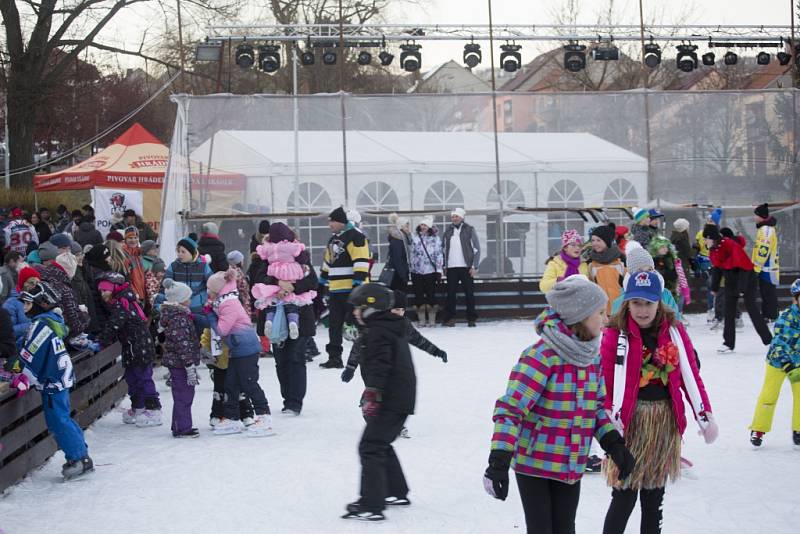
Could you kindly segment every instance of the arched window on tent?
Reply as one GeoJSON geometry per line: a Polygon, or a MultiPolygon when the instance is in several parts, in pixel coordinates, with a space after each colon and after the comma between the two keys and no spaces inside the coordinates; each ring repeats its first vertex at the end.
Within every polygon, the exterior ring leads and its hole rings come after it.
{"type": "MultiPolygon", "coordinates": [[[[629,181],[625,179],[615,179],[609,184],[604,193],[604,207],[611,207],[635,206],[639,204],[639,197],[634,185],[629,181]]],[[[609,219],[617,225],[624,225],[629,227],[633,223],[624,212],[617,210],[608,211],[609,219]]]]}
{"type": "MultiPolygon", "coordinates": [[[[375,181],[366,185],[358,194],[356,208],[360,211],[372,210],[381,211],[399,210],[399,200],[397,194],[390,185],[381,181],[375,181]]],[[[389,226],[387,216],[370,216],[362,213],[362,221],[365,233],[368,237],[372,246],[372,252],[377,255],[376,261],[385,262],[388,258],[388,234],[389,226]]]]}
{"type": "MultiPolygon", "coordinates": [[[[505,242],[505,257],[510,260],[506,262],[505,274],[521,273],[525,255],[525,241],[526,235],[530,229],[530,223],[520,222],[504,222],[505,242]],[[520,259],[516,265],[512,259],[520,259]]],[[[481,263],[479,270],[481,274],[494,274],[500,271],[495,257],[497,253],[497,234],[500,215],[487,215],[487,240],[485,258],[481,263]],[[483,266],[483,261],[487,261],[487,266],[483,266]]],[[[516,182],[509,180],[502,180],[500,184],[505,206],[509,208],[525,205],[525,197],[523,192],[516,182]]],[[[500,205],[498,195],[497,185],[494,185],[487,195],[486,202],[488,208],[499,209],[500,205]]],[[[506,218],[511,217],[507,213],[506,218]]]]}
{"type": "Polygon", "coordinates": [[[299,233],[300,240],[305,244],[311,255],[313,264],[317,266],[322,265],[324,251],[331,234],[330,230],[327,224],[327,216],[332,208],[330,197],[323,187],[314,182],[304,182],[299,185],[299,199],[295,199],[295,191],[291,193],[287,201],[287,210],[291,212],[323,212],[323,216],[314,218],[308,217],[300,217],[289,219],[288,224],[299,233]]]}
{"type": "MultiPolygon", "coordinates": [[[[441,180],[431,185],[427,191],[424,200],[424,209],[429,210],[451,210],[457,207],[464,208],[464,198],[462,193],[458,187],[452,182],[447,180],[441,180]]],[[[450,224],[450,217],[448,213],[445,215],[438,215],[434,217],[434,223],[438,228],[440,232],[443,232],[446,226],[450,224]]]]}
{"type": "MultiPolygon", "coordinates": [[[[582,237],[585,231],[583,219],[578,214],[564,211],[548,213],[548,253],[553,254],[561,249],[561,234],[568,229],[576,229],[582,237]]],[[[577,208],[584,207],[584,197],[578,185],[573,180],[565,179],[555,183],[548,194],[548,207],[555,208],[577,208]]]]}

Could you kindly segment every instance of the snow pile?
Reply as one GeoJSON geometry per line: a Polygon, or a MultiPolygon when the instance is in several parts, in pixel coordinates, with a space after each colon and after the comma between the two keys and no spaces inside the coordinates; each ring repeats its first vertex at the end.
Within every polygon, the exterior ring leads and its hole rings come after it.
{"type": "MultiPolygon", "coordinates": [[[[360,379],[343,385],[337,371],[323,370],[310,363],[308,393],[301,417],[282,417],[273,360],[261,360],[261,383],[271,403],[276,437],[249,440],[245,435],[213,436],[207,426],[212,384],[206,375],[198,388],[193,413],[202,436],[191,440],[173,440],[169,430],[171,396],[162,379],[158,381],[164,407],[164,427],[140,429],[121,423],[119,412],[109,413],[85,433],[97,471],[79,482],[61,483],[62,453],[0,497],[0,529],[7,534],[32,532],[44,524],[56,525],[62,533],[107,532],[111,524],[119,532],[174,533],[259,531],[273,533],[364,532],[372,528],[388,532],[497,533],[524,530],[524,517],[514,482],[507,502],[493,500],[483,492],[481,481],[489,450],[492,409],[520,352],[535,340],[531,322],[480,323],[478,328],[426,329],[421,332],[449,353],[449,364],[414,351],[418,377],[418,413],[407,422],[412,437],[394,443],[411,488],[412,507],[388,510],[385,525],[355,524],[339,519],[346,503],[356,499],[360,472],[356,447],[363,425],[357,405],[361,390],[360,379]]],[[[762,380],[765,350],[752,330],[738,335],[735,355],[716,355],[722,333],[707,331],[704,317],[694,316],[689,331],[702,359],[702,373],[720,429],[720,438],[712,447],[704,444],[691,421],[685,436],[684,455],[696,464],[680,482],[667,488],[664,509],[664,533],[796,532],[796,495],[800,482],[800,451],[792,449],[790,422],[791,391],[786,383],[763,450],[751,450],[748,427],[762,380]]],[[[583,478],[576,532],[599,532],[611,495],[601,476],[588,475],[583,478]]],[[[628,532],[638,532],[638,509],[631,517],[628,532]]],[[[316,343],[325,346],[327,331],[321,330],[316,343]]]]}

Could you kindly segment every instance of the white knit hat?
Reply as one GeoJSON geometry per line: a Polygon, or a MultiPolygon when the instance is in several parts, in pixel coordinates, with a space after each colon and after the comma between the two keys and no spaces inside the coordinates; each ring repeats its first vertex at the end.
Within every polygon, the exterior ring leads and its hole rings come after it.
{"type": "Polygon", "coordinates": [[[173,279],[165,278],[162,283],[164,290],[166,302],[175,303],[179,304],[190,300],[192,295],[192,291],[190,287],[183,283],[174,281],[173,279]]]}
{"type": "Polygon", "coordinates": [[[351,209],[346,212],[348,221],[349,221],[357,225],[357,224],[361,223],[362,219],[361,214],[357,211],[355,209],[351,209]]]}
{"type": "Polygon", "coordinates": [[[466,211],[462,208],[458,207],[454,209],[453,209],[451,213],[451,216],[456,215],[462,218],[463,219],[466,215],[466,211]]]}
{"type": "Polygon", "coordinates": [[[684,218],[679,218],[673,222],[673,228],[679,232],[687,231],[689,229],[690,225],[689,221],[684,218]]]}
{"type": "Polygon", "coordinates": [[[423,225],[423,224],[429,227],[433,227],[433,217],[430,215],[426,215],[420,220],[419,225],[423,225]]]}

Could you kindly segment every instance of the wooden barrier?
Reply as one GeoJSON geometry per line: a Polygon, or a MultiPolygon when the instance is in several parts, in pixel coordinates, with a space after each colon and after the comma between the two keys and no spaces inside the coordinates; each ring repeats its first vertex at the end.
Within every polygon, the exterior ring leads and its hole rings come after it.
{"type": "MultiPolygon", "coordinates": [[[[547,304],[543,294],[539,290],[539,278],[475,279],[475,296],[477,312],[480,317],[486,319],[519,318],[535,318],[547,304]]],[[[686,313],[702,313],[706,311],[707,291],[705,280],[700,278],[688,277],[692,292],[692,302],[686,309],[686,313]]],[[[790,301],[789,288],[792,282],[798,278],[798,273],[783,273],[778,287],[779,309],[786,307],[790,301]]],[[[459,290],[457,297],[457,314],[459,319],[465,320],[464,311],[466,305],[463,291],[459,290]]],[[[442,308],[446,297],[446,284],[437,284],[437,296],[442,308]]],[[[414,315],[414,294],[413,287],[408,285],[410,315],[414,315]]]]}
{"type": "MultiPolygon", "coordinates": [[[[0,392],[0,442],[3,446],[0,452],[0,493],[43,463],[57,451],[58,447],[47,430],[42,408],[41,396],[38,391],[31,391],[23,397],[17,399],[14,391],[0,392]]],[[[127,386],[122,377],[124,373],[120,357],[120,347],[117,343],[96,354],[89,352],[81,352],[72,356],[77,381],[70,394],[72,416],[82,428],[86,428],[110,409],[127,394],[127,386]]]]}

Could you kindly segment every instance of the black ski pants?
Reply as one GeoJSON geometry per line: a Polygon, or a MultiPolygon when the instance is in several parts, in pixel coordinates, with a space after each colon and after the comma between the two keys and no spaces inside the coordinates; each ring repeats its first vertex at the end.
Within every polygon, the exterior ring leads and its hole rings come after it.
{"type": "Polygon", "coordinates": [[[580,493],[580,481],[570,484],[548,479],[532,476],[522,475],[517,472],[516,477],[525,516],[527,530],[527,534],[575,534],[575,520],[580,493]]]}
{"type": "Polygon", "coordinates": [[[359,444],[359,454],[362,467],[360,504],[367,510],[371,512],[381,512],[385,507],[385,498],[391,496],[401,498],[406,497],[409,490],[399,461],[391,444],[398,436],[408,415],[389,412],[382,412],[376,417],[366,418],[367,424],[359,444]]]}
{"type": "Polygon", "coordinates": [[[636,490],[632,489],[620,490],[616,489],[612,490],[612,500],[605,519],[603,534],[624,534],[627,523],[639,495],[641,499],[641,519],[640,534],[660,534],[662,522],[662,505],[665,489],[661,488],[636,490]]]}

